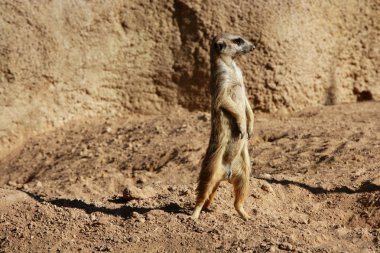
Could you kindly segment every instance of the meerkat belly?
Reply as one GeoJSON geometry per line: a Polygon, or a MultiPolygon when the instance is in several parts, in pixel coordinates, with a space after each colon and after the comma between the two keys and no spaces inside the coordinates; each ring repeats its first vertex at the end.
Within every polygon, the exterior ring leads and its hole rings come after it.
{"type": "MultiPolygon", "coordinates": [[[[243,144],[245,140],[244,138],[242,139],[240,135],[239,129],[237,125],[236,119],[232,118],[233,117],[228,117],[228,123],[229,129],[227,129],[229,137],[227,142],[225,151],[223,157],[223,162],[224,168],[226,172],[226,179],[229,180],[234,173],[234,169],[237,158],[241,155],[243,144]]],[[[235,103],[240,114],[243,118],[243,122],[246,122],[245,109],[245,92],[241,85],[237,84],[232,86],[230,91],[230,95],[232,99],[235,103]]],[[[243,123],[244,127],[247,124],[243,123]]]]}
{"type": "Polygon", "coordinates": [[[243,87],[239,84],[236,84],[232,87],[231,92],[231,97],[232,99],[236,104],[239,110],[241,115],[245,118],[245,108],[246,104],[245,99],[245,92],[243,87]]]}

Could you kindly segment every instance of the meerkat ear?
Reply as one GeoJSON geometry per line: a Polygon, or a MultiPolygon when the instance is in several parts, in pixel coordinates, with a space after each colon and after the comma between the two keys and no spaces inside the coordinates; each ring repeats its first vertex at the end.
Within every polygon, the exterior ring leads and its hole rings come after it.
{"type": "Polygon", "coordinates": [[[223,41],[217,41],[214,45],[215,51],[219,53],[223,51],[226,47],[226,43],[223,41]]]}

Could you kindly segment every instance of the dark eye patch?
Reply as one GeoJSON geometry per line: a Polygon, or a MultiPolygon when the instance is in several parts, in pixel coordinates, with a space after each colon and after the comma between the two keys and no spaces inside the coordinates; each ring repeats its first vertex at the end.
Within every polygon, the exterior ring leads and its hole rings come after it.
{"type": "Polygon", "coordinates": [[[244,44],[244,40],[241,38],[235,38],[237,39],[233,39],[232,42],[237,45],[239,46],[243,44],[244,44]]]}

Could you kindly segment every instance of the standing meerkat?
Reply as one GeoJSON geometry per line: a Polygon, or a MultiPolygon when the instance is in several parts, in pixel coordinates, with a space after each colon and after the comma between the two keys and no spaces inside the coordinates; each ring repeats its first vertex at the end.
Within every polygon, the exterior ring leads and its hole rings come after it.
{"type": "Polygon", "coordinates": [[[235,62],[234,57],[250,52],[255,48],[254,44],[237,35],[222,33],[215,37],[212,42],[211,51],[211,80],[210,84],[211,98],[211,134],[207,151],[203,160],[199,178],[197,190],[198,194],[195,208],[192,215],[193,220],[199,217],[202,208],[209,208],[215,196],[218,187],[221,182],[226,180],[233,184],[235,196],[234,204],[235,208],[242,218],[246,220],[250,218],[244,209],[243,204],[248,192],[250,172],[251,172],[250,161],[248,150],[248,138],[252,135],[254,116],[246,94],[242,73],[240,69],[235,62]]]}

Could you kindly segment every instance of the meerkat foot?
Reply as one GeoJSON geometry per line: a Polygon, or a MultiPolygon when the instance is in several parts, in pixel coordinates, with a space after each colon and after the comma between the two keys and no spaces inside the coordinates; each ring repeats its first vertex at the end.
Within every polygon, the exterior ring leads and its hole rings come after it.
{"type": "Polygon", "coordinates": [[[207,205],[207,203],[203,206],[202,210],[208,212],[212,212],[212,208],[211,210],[210,205],[211,204],[207,205]]]}
{"type": "Polygon", "coordinates": [[[199,217],[202,209],[202,205],[197,206],[194,210],[192,216],[191,214],[191,218],[194,220],[197,220],[199,217]]]}
{"type": "Polygon", "coordinates": [[[237,211],[241,218],[247,221],[247,220],[251,219],[251,218],[244,209],[242,205],[235,205],[235,210],[237,211]]]}
{"type": "Polygon", "coordinates": [[[200,213],[201,212],[197,212],[195,210],[191,216],[192,219],[194,220],[198,220],[200,213]]]}
{"type": "Polygon", "coordinates": [[[251,215],[250,217],[243,208],[241,208],[238,210],[237,211],[241,217],[242,219],[246,221],[251,219],[251,215]]]}

